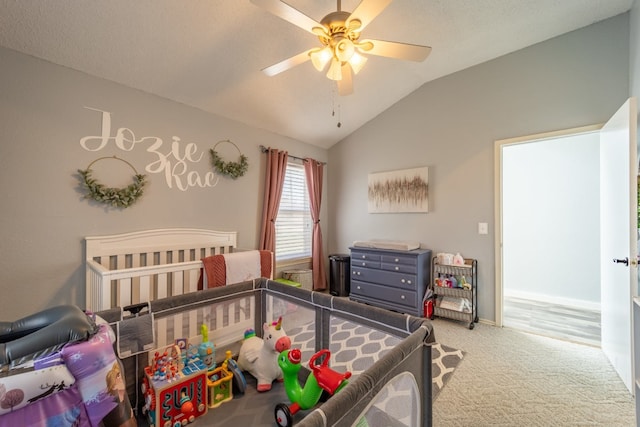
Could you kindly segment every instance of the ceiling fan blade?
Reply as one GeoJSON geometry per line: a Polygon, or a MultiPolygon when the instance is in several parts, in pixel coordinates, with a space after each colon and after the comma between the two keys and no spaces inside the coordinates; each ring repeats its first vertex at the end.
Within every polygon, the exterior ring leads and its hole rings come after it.
{"type": "Polygon", "coordinates": [[[352,19],[360,20],[361,24],[357,31],[361,31],[374,19],[390,4],[392,0],[362,0],[360,3],[352,13],[347,21],[347,26],[352,19]]]}
{"type": "Polygon", "coordinates": [[[273,76],[303,63],[310,60],[309,52],[314,49],[310,49],[299,54],[284,60],[278,63],[265,68],[260,71],[269,76],[273,76]]]}
{"type": "Polygon", "coordinates": [[[378,40],[372,40],[362,40],[359,44],[370,47],[369,42],[373,46],[369,49],[362,49],[364,53],[381,56],[399,59],[408,60],[419,62],[423,61],[431,53],[432,48],[428,46],[424,46],[405,43],[393,42],[378,40]]]}
{"type": "Polygon", "coordinates": [[[252,3],[293,24],[301,28],[306,31],[313,33],[312,28],[317,27],[324,28],[324,26],[291,6],[279,0],[251,0],[252,3]]]}
{"type": "Polygon", "coordinates": [[[353,89],[352,72],[350,65],[348,63],[344,63],[341,68],[342,75],[342,79],[337,81],[338,90],[339,96],[345,96],[349,95],[353,93],[353,89]]]}

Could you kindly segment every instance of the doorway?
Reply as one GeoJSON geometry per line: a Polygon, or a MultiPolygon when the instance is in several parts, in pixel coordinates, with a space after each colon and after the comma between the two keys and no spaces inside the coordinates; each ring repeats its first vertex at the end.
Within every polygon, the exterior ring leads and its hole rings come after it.
{"type": "Polygon", "coordinates": [[[500,150],[502,234],[502,294],[500,303],[503,326],[552,337],[596,346],[600,346],[600,257],[599,134],[597,126],[501,141],[497,141],[496,148],[500,150]]]}

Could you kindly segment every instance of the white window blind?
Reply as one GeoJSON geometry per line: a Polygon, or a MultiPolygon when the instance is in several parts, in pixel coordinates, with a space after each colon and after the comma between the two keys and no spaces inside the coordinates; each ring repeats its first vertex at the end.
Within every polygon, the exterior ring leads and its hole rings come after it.
{"type": "Polygon", "coordinates": [[[275,225],[276,229],[276,260],[288,260],[311,257],[312,223],[308,194],[306,186],[306,180],[303,165],[289,162],[287,166],[279,210],[275,225]]]}

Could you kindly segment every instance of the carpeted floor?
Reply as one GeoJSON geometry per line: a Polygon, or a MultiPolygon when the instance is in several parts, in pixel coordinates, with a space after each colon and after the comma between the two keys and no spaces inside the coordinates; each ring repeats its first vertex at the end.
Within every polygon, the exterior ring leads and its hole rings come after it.
{"type": "Polygon", "coordinates": [[[464,324],[444,319],[434,319],[434,328],[437,341],[464,351],[464,358],[434,402],[433,415],[434,426],[597,426],[635,426],[635,401],[599,348],[562,341],[480,323],[471,331],[464,324]]]}

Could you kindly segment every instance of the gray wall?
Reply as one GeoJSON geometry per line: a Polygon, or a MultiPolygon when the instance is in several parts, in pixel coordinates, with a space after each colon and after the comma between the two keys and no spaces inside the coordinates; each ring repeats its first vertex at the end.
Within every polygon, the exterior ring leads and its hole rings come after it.
{"type": "MultiPolygon", "coordinates": [[[[261,208],[265,157],[259,150],[260,144],[287,150],[294,155],[326,161],[328,155],[326,150],[253,128],[192,108],[5,49],[0,48],[0,192],[0,226],[2,241],[0,249],[0,320],[11,320],[55,304],[70,303],[85,306],[83,237],[153,228],[191,227],[238,231],[239,247],[257,248],[261,208]],[[152,141],[142,141],[131,151],[119,150],[112,139],[101,151],[87,151],[79,145],[82,137],[100,135],[102,122],[101,114],[84,107],[90,107],[111,112],[112,137],[119,128],[129,128],[138,140],[151,136],[162,138],[161,154],[169,153],[173,137],[180,137],[181,156],[188,142],[196,144],[199,154],[205,154],[199,162],[189,162],[188,170],[202,177],[210,171],[208,150],[221,140],[231,139],[249,159],[250,167],[246,175],[236,180],[221,178],[216,187],[179,190],[168,186],[164,173],[147,173],[149,181],[146,192],[136,204],[126,209],[112,210],[83,199],[75,172],[100,157],[116,155],[132,163],[139,172],[160,157],[147,151],[152,141]]],[[[131,182],[131,172],[123,162],[104,160],[95,164],[95,177],[104,184],[119,187],[131,182]]],[[[226,160],[232,161],[236,155],[229,145],[216,148],[226,160]]],[[[321,220],[326,225],[327,200],[326,195],[321,220]]]]}
{"type": "Polygon", "coordinates": [[[495,320],[494,227],[494,140],[601,123],[613,114],[629,95],[629,14],[624,14],[426,84],[329,150],[329,162],[330,246],[332,252],[344,252],[354,240],[377,238],[417,240],[435,252],[461,252],[463,256],[477,258],[479,267],[479,316],[490,321],[495,320]],[[367,214],[367,177],[368,173],[417,167],[429,166],[429,214],[367,214]],[[478,222],[489,222],[489,235],[477,234],[478,222]]]}

